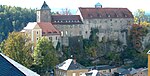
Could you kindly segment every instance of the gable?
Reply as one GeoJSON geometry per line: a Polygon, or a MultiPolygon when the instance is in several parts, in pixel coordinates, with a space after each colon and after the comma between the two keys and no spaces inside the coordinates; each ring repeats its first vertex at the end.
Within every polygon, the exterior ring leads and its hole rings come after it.
{"type": "Polygon", "coordinates": [[[39,25],[37,23],[34,28],[35,29],[41,29],[39,25]]]}

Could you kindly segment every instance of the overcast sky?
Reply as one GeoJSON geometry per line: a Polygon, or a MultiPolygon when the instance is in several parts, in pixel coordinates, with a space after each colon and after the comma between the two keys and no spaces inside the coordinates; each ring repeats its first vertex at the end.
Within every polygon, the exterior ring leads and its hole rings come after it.
{"type": "Polygon", "coordinates": [[[142,9],[146,11],[149,11],[150,13],[150,0],[4,0],[0,0],[0,4],[2,5],[6,5],[17,6],[25,8],[37,8],[39,9],[42,5],[44,1],[46,1],[46,2],[52,10],[53,11],[54,11],[59,8],[61,9],[62,8],[67,8],[75,10],[76,9],[79,7],[94,7],[94,5],[98,2],[100,2],[103,6],[104,7],[120,7],[127,8],[132,11],[132,12],[137,10],[138,9],[142,9]]]}

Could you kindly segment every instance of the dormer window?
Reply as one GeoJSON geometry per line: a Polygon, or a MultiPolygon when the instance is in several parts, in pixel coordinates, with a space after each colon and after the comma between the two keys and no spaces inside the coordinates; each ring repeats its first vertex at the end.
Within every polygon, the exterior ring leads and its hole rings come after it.
{"type": "Polygon", "coordinates": [[[42,32],[42,34],[45,34],[45,32],[42,32]]]}
{"type": "Polygon", "coordinates": [[[57,33],[55,30],[53,33],[57,33]]]}
{"type": "Polygon", "coordinates": [[[119,17],[118,14],[117,17],[119,17]]]}
{"type": "Polygon", "coordinates": [[[52,32],[47,32],[50,34],[52,32]]]}
{"type": "Polygon", "coordinates": [[[97,17],[101,17],[101,16],[98,12],[97,17]]]}
{"type": "Polygon", "coordinates": [[[110,15],[107,16],[110,17],[110,15]]]}
{"type": "Polygon", "coordinates": [[[88,14],[88,16],[92,18],[93,17],[92,14],[88,14]]]}

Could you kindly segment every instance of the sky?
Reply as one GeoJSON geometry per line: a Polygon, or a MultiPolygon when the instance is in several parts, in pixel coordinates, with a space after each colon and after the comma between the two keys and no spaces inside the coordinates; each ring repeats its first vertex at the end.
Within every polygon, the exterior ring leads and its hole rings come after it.
{"type": "Polygon", "coordinates": [[[4,5],[17,6],[25,8],[27,8],[40,9],[40,8],[42,5],[44,1],[47,1],[46,2],[52,10],[53,11],[57,11],[62,9],[63,8],[69,8],[71,10],[77,10],[78,7],[94,7],[94,6],[97,2],[101,3],[103,7],[112,7],[116,8],[114,7],[121,8],[127,8],[134,13],[137,9],[142,9],[146,11],[146,12],[150,12],[150,0],[4,0],[0,0],[0,5],[4,5]]]}

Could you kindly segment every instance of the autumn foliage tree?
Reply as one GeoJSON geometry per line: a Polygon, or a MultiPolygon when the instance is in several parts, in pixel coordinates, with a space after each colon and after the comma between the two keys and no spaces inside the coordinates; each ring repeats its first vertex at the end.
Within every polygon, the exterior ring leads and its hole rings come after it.
{"type": "Polygon", "coordinates": [[[33,52],[31,50],[32,44],[29,39],[24,33],[18,32],[12,32],[11,34],[10,32],[8,38],[1,43],[1,47],[2,53],[3,53],[7,56],[21,64],[27,67],[30,67],[32,65],[32,61],[33,61],[31,53],[33,52]]]}
{"type": "Polygon", "coordinates": [[[49,70],[54,68],[54,65],[55,67],[58,62],[58,59],[55,48],[53,47],[52,42],[47,39],[48,38],[43,37],[39,39],[34,51],[34,63],[37,68],[38,66],[38,69],[33,69],[36,71],[41,74],[41,73],[45,73],[45,72],[49,71],[49,70]]]}

